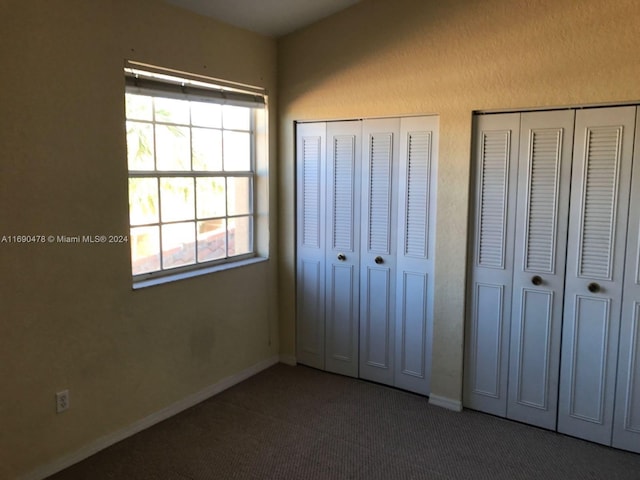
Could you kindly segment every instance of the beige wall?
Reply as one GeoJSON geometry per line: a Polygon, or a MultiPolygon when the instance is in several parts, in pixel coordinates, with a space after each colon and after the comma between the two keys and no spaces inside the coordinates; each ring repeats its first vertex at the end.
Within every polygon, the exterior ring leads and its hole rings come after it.
{"type": "MultiPolygon", "coordinates": [[[[278,354],[276,248],[269,262],[136,291],[131,290],[129,245],[16,245],[0,244],[0,479],[13,479],[64,456],[227,377],[278,354]],[[55,391],[70,388],[71,410],[55,415],[55,391]]],[[[124,58],[266,87],[275,102],[276,72],[276,41],[167,6],[159,0],[1,0],[0,5],[0,92],[0,235],[126,234],[128,229],[127,172],[124,121],[124,58]]],[[[275,194],[271,206],[271,232],[277,231],[275,194]]],[[[275,122],[271,124],[271,158],[276,159],[275,122]]],[[[271,186],[275,189],[275,159],[271,186]]]]}
{"type": "Polygon", "coordinates": [[[277,112],[271,108],[271,189],[270,224],[272,261],[134,292],[131,288],[128,245],[0,245],[0,478],[13,478],[53,461],[275,354],[295,354],[293,120],[433,113],[440,114],[436,308],[432,388],[436,395],[461,399],[462,361],[471,114],[474,109],[497,109],[640,100],[637,35],[640,7],[635,0],[476,0],[368,0],[293,35],[276,42],[168,6],[159,0],[3,0],[0,4],[1,117],[0,136],[0,235],[39,234],[121,234],[127,231],[126,166],[122,67],[125,58],[266,87],[274,106],[278,69],[279,123],[273,121],[277,112]],[[61,416],[54,413],[54,392],[69,387],[73,407],[61,416]],[[279,157],[276,161],[275,132],[279,126],[279,157]],[[277,251],[281,253],[279,277],[276,272],[277,251]]]}
{"type": "Polygon", "coordinates": [[[634,0],[580,0],[458,0],[438,1],[412,0],[363,0],[360,4],[279,41],[278,54],[280,129],[280,258],[281,352],[295,352],[294,286],[294,120],[303,120],[433,113],[440,114],[440,148],[438,188],[435,306],[432,393],[455,400],[461,400],[464,329],[465,280],[470,169],[471,119],[473,110],[540,107],[640,100],[638,25],[640,21],[640,4],[634,0]]]}

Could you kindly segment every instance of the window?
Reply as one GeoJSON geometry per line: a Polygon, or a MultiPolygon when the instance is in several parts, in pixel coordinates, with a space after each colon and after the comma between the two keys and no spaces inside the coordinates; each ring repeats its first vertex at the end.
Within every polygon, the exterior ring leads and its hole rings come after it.
{"type": "Polygon", "coordinates": [[[263,129],[258,123],[264,120],[264,97],[198,81],[128,69],[125,97],[127,148],[129,177],[128,182],[131,256],[134,281],[242,260],[255,256],[256,200],[256,128],[263,129]]]}

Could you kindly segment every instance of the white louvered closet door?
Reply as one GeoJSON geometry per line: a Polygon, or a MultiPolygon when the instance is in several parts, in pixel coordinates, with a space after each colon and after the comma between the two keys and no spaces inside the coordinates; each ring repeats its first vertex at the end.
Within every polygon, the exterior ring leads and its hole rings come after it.
{"type": "Polygon", "coordinates": [[[558,384],[560,363],[560,349],[565,273],[565,259],[567,236],[574,119],[575,113],[571,110],[522,113],[521,120],[517,207],[514,263],[507,417],[548,429],[556,429],[558,384]]]}
{"type": "Polygon", "coordinates": [[[568,241],[565,303],[563,323],[558,431],[603,444],[611,444],[624,263],[635,116],[635,107],[619,107],[577,111],[576,118],[570,218],[568,241]]]}
{"type": "Polygon", "coordinates": [[[517,169],[517,156],[519,141],[520,113],[475,116],[473,166],[475,170],[475,200],[476,210],[471,256],[472,264],[469,279],[469,293],[466,338],[464,405],[468,407],[501,416],[506,416],[507,404],[507,384],[512,286],[517,169]]]}
{"type": "Polygon", "coordinates": [[[430,394],[431,354],[432,348],[435,235],[435,201],[438,135],[438,117],[401,118],[399,144],[398,207],[396,297],[395,362],[395,386],[426,395],[430,394]]]}
{"type": "Polygon", "coordinates": [[[325,223],[325,163],[326,127],[325,123],[310,123],[297,125],[297,224],[296,291],[297,303],[296,354],[298,362],[320,369],[325,367],[325,223]]]}
{"type": "Polygon", "coordinates": [[[361,121],[327,122],[327,207],[326,302],[325,306],[326,312],[326,371],[357,377],[358,373],[359,297],[360,204],[361,160],[361,121]]]}
{"type": "Polygon", "coordinates": [[[640,110],[637,114],[634,156],[626,254],[625,271],[619,352],[613,436],[612,446],[640,453],[640,110]]]}
{"type": "Polygon", "coordinates": [[[381,383],[393,385],[394,379],[395,293],[396,273],[396,188],[393,182],[397,175],[398,159],[398,136],[400,119],[363,120],[363,152],[362,199],[364,203],[362,211],[361,232],[362,237],[360,255],[361,260],[360,301],[360,377],[381,383]]]}

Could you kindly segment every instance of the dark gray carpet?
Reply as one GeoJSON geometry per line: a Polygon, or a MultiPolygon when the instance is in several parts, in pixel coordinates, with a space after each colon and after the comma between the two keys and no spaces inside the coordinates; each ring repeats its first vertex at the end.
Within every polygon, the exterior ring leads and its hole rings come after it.
{"type": "Polygon", "coordinates": [[[212,398],[172,418],[117,444],[54,476],[50,480],[92,480],[113,479],[136,480],[275,479],[437,479],[509,480],[530,479],[640,479],[640,455],[624,452],[471,411],[456,413],[428,405],[427,398],[370,383],[323,372],[301,366],[292,367],[279,364],[212,398]]]}

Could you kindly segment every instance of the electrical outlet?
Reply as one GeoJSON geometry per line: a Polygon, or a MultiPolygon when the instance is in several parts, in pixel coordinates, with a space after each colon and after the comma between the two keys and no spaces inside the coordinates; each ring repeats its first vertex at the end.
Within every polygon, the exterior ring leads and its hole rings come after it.
{"type": "Polygon", "coordinates": [[[69,390],[64,390],[56,393],[56,412],[61,413],[69,409],[70,405],[69,400],[69,390]]]}

